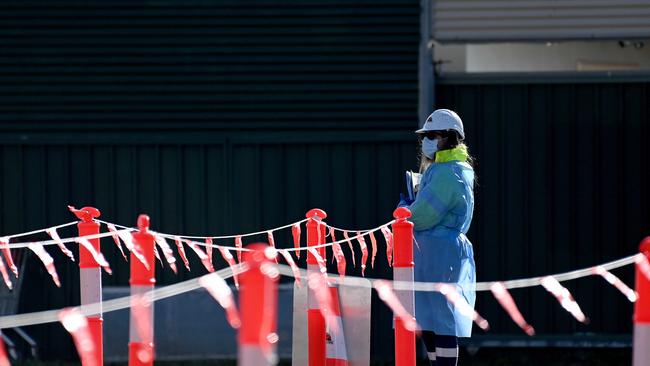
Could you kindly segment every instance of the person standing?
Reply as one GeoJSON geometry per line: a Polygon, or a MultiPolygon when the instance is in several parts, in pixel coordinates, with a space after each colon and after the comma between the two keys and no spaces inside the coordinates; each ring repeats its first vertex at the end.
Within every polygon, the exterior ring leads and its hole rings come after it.
{"type": "MultiPolygon", "coordinates": [[[[447,109],[437,109],[429,116],[422,128],[416,131],[421,142],[420,171],[422,176],[414,202],[402,197],[399,206],[410,208],[414,228],[414,264],[414,280],[420,282],[441,282],[455,285],[458,293],[474,308],[476,275],[472,244],[466,236],[472,220],[474,204],[473,188],[475,176],[467,146],[463,142],[465,135],[462,120],[455,112],[447,109]]],[[[427,292],[417,291],[415,295],[415,316],[422,329],[422,337],[432,366],[458,365],[458,337],[471,337],[472,319],[462,314],[438,292],[427,292]]]]}

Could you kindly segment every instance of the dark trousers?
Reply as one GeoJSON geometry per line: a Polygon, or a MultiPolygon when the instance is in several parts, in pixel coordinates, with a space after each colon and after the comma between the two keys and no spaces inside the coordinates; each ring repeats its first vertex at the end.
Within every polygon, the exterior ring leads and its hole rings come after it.
{"type": "Polygon", "coordinates": [[[454,336],[438,335],[430,331],[422,331],[422,339],[426,348],[429,360],[430,366],[456,366],[458,358],[458,338],[454,336]]]}

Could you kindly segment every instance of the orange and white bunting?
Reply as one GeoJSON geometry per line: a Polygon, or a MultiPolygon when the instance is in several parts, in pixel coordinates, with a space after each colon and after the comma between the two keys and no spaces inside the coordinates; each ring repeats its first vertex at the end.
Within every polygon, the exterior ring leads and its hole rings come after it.
{"type": "Polygon", "coordinates": [[[2,253],[5,259],[7,265],[17,278],[18,278],[18,271],[12,257],[9,245],[9,239],[5,237],[1,237],[3,238],[0,238],[0,248],[2,249],[2,253]]]}
{"type": "Polygon", "coordinates": [[[338,272],[341,277],[344,277],[346,273],[346,261],[345,256],[340,245],[336,241],[334,235],[334,231],[332,228],[330,231],[333,241],[332,245],[333,257],[336,259],[338,272]]]}
{"type": "Polygon", "coordinates": [[[82,245],[91,255],[96,262],[109,274],[112,274],[112,272],[109,264],[101,253],[96,251],[96,250],[90,241],[84,237],[79,237],[74,240],[79,244],[82,245]]]}
{"type": "Polygon", "coordinates": [[[625,295],[630,302],[636,302],[638,298],[638,294],[624,283],[616,276],[601,266],[597,266],[591,269],[593,273],[599,275],[605,279],[609,283],[614,286],[624,295],[625,295]]]}
{"type": "Polygon", "coordinates": [[[348,245],[350,250],[351,250],[353,267],[357,266],[356,265],[355,260],[355,252],[353,248],[353,246],[348,233],[347,231],[343,230],[343,235],[348,245]]]}
{"type": "Polygon", "coordinates": [[[184,249],[183,242],[181,238],[175,235],[174,239],[177,249],[182,260],[187,270],[190,271],[189,261],[188,260],[184,249]]]}
{"type": "Polygon", "coordinates": [[[0,272],[7,287],[11,290],[13,287],[11,280],[10,280],[8,272],[3,260],[0,257],[0,272]]]}
{"type": "Polygon", "coordinates": [[[55,228],[50,228],[45,230],[46,233],[55,241],[57,245],[65,255],[69,257],[72,261],[75,261],[73,253],[67,248],[61,239],[57,232],[55,228]]]}
{"type": "Polygon", "coordinates": [[[52,278],[57,287],[62,287],[55,267],[53,258],[49,255],[42,245],[37,243],[29,243],[28,248],[34,252],[42,262],[48,272],[52,278]]]}
{"type": "Polygon", "coordinates": [[[301,279],[299,267],[296,264],[291,255],[288,251],[282,250],[278,250],[279,253],[283,256],[285,260],[291,268],[293,275],[294,276],[296,285],[300,288],[301,286],[301,279]]]}
{"type": "Polygon", "coordinates": [[[154,244],[153,249],[154,255],[156,259],[160,262],[161,266],[164,267],[164,264],[156,246],[154,244]]]}
{"type": "Polygon", "coordinates": [[[210,263],[213,263],[213,239],[209,237],[205,239],[206,246],[205,244],[205,247],[207,256],[210,263]]]}
{"type": "MultiPolygon", "coordinates": [[[[276,247],[274,238],[272,230],[267,232],[267,237],[269,246],[273,248],[274,249],[276,249],[276,247]]],[[[277,264],[277,256],[275,260],[277,264]]]]}
{"type": "Polygon", "coordinates": [[[120,239],[116,228],[113,224],[107,223],[106,225],[111,235],[116,246],[117,246],[121,253],[124,259],[128,261],[128,259],[124,252],[122,247],[120,243],[120,239]]]}
{"type": "Polygon", "coordinates": [[[511,318],[524,332],[530,336],[534,336],[535,332],[534,328],[528,324],[519,310],[514,300],[507,289],[502,282],[496,282],[491,285],[490,289],[492,293],[511,318]]]}
{"type": "Polygon", "coordinates": [[[188,239],[185,239],[185,242],[197,255],[206,269],[210,272],[214,272],[214,268],[207,255],[192,241],[188,239]]]}
{"type": "Polygon", "coordinates": [[[96,354],[99,350],[97,346],[94,342],[88,324],[86,317],[75,308],[67,308],[60,311],[58,315],[60,321],[64,327],[71,335],[83,366],[102,366],[97,364],[97,358],[96,354]]]}
{"type": "Polygon", "coordinates": [[[487,320],[480,316],[480,314],[474,310],[460,294],[459,294],[454,286],[447,284],[441,284],[439,288],[440,291],[454,307],[458,309],[461,315],[471,318],[483,331],[489,329],[489,324],[487,320]]]}
{"type": "Polygon", "coordinates": [[[390,282],[385,280],[374,280],[373,286],[377,292],[380,299],[390,307],[396,317],[400,318],[404,324],[405,328],[409,331],[415,331],[419,329],[419,327],[413,315],[408,312],[401,303],[393,290],[390,282]]]}
{"type": "Polygon", "coordinates": [[[393,234],[387,226],[381,226],[381,231],[384,237],[386,244],[386,248],[387,258],[389,266],[392,266],[393,260],[393,234]]]}
{"type": "Polygon", "coordinates": [[[357,231],[357,240],[359,243],[362,252],[361,269],[362,276],[365,276],[366,262],[367,264],[368,254],[368,249],[365,240],[359,231],[358,233],[357,231]]]}
{"type": "Polygon", "coordinates": [[[243,246],[242,241],[242,239],[240,235],[238,235],[237,237],[236,235],[234,242],[237,249],[237,254],[238,262],[241,263],[242,259],[242,250],[241,250],[243,246]]]}
{"type": "Polygon", "coordinates": [[[377,250],[377,241],[372,231],[371,230],[368,234],[370,238],[372,251],[371,262],[371,268],[374,268],[375,256],[376,258],[377,250]]]}
{"type": "Polygon", "coordinates": [[[549,292],[554,295],[563,308],[571,314],[579,321],[583,323],[588,323],[589,319],[585,316],[579,306],[570,293],[569,290],[564,287],[552,276],[547,276],[541,279],[542,286],[549,292]]]}
{"type": "Polygon", "coordinates": [[[139,246],[136,246],[133,242],[133,238],[131,233],[126,231],[118,231],[117,233],[119,237],[122,241],[126,247],[143,265],[148,271],[149,265],[147,259],[141,251],[139,246]]]}
{"type": "Polygon", "coordinates": [[[239,289],[239,283],[238,276],[235,272],[234,267],[236,264],[235,260],[233,256],[227,248],[223,247],[218,247],[219,250],[224,260],[226,261],[233,273],[233,278],[236,288],[239,289]]]}
{"type": "Polygon", "coordinates": [[[199,284],[206,289],[215,300],[224,308],[228,322],[232,328],[237,329],[241,326],[241,320],[233,298],[232,291],[225,281],[225,280],[215,273],[202,276],[199,280],[199,284]]]}
{"type": "Polygon", "coordinates": [[[177,273],[176,260],[174,256],[171,248],[166,241],[165,238],[159,235],[155,235],[155,242],[160,248],[168,264],[172,270],[175,274],[177,273]]]}
{"type": "MultiPolygon", "coordinates": [[[[292,227],[292,232],[294,247],[296,249],[300,248],[300,244],[301,230],[300,223],[295,223],[292,227]]],[[[296,250],[298,251],[295,251],[297,258],[300,258],[301,250],[296,250]]]]}

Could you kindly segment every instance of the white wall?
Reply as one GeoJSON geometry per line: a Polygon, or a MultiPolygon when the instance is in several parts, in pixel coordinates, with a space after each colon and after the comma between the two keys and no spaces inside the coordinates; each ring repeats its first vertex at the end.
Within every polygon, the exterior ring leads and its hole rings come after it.
{"type": "Polygon", "coordinates": [[[434,49],[434,60],[443,62],[438,66],[442,73],[451,72],[509,72],[560,71],[593,70],[650,70],[650,40],[641,48],[636,48],[631,43],[622,48],[618,42],[611,41],[605,42],[569,42],[546,44],[534,44],[512,43],[490,44],[450,45],[435,44],[434,49]]]}

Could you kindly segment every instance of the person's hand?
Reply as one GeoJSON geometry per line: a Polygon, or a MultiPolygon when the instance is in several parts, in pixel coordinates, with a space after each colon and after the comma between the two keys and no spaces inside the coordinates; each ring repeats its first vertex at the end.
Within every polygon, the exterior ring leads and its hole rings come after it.
{"type": "Polygon", "coordinates": [[[398,207],[402,207],[409,206],[413,203],[413,200],[403,195],[405,194],[401,193],[400,194],[400,202],[398,203],[398,207]]]}

